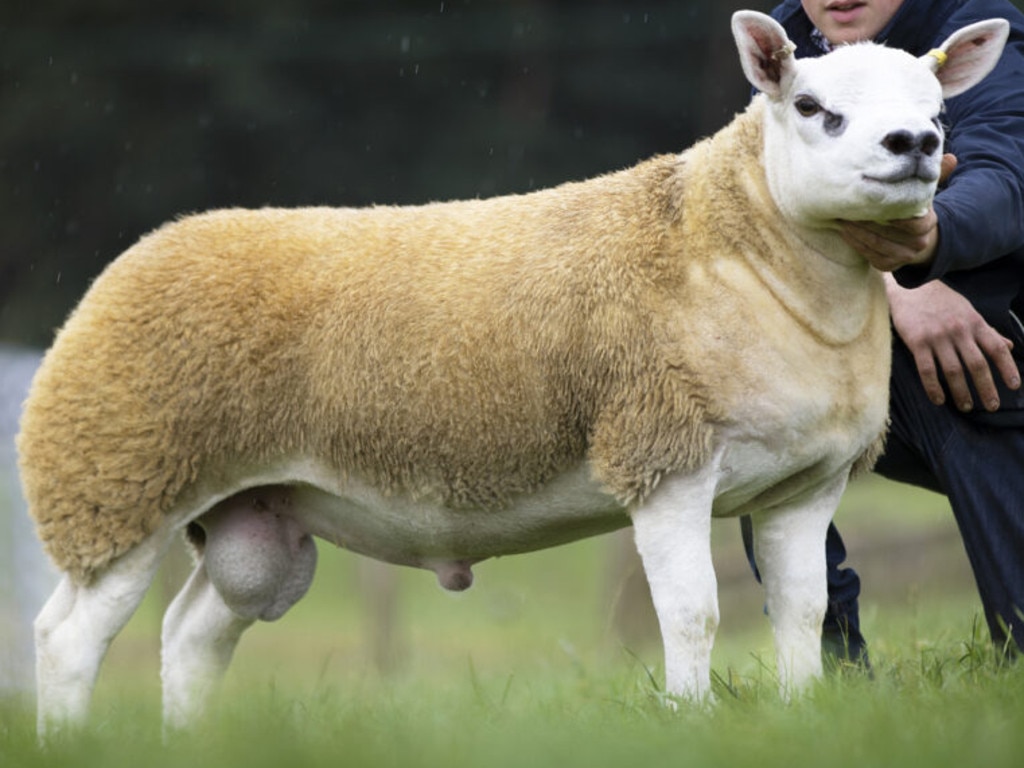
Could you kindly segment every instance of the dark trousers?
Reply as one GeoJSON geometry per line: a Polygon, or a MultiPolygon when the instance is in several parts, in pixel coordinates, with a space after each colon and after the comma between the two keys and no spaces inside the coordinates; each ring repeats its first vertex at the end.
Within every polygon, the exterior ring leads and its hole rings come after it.
{"type": "MultiPolygon", "coordinates": [[[[891,388],[891,425],[885,453],[874,469],[882,476],[945,494],[951,504],[975,578],[994,644],[1009,651],[1024,650],[1024,426],[997,425],[960,414],[948,406],[934,406],[926,397],[910,352],[898,340],[894,346],[891,388]]],[[[849,639],[851,653],[863,646],[858,614],[859,578],[853,569],[840,567],[847,554],[836,526],[830,526],[826,542],[829,602],[823,635],[840,632],[849,639]]],[[[756,572],[748,523],[743,525],[746,554],[756,572]]]]}

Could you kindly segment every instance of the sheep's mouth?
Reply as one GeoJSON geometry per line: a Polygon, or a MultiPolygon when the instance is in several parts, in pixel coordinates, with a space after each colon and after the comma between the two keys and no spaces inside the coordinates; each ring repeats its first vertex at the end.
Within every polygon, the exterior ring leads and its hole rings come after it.
{"type": "Polygon", "coordinates": [[[929,184],[939,177],[918,173],[895,173],[890,176],[869,176],[865,175],[861,177],[866,181],[876,184],[903,184],[909,181],[917,181],[923,184],[929,184]]]}
{"type": "Polygon", "coordinates": [[[928,168],[919,168],[914,170],[894,173],[882,176],[874,176],[865,174],[861,177],[866,181],[873,183],[889,185],[896,185],[908,182],[931,183],[938,179],[938,173],[928,168]]]}
{"type": "Polygon", "coordinates": [[[863,174],[862,178],[866,181],[876,183],[894,185],[910,182],[931,183],[937,181],[939,177],[940,167],[937,162],[931,162],[929,157],[922,156],[914,158],[907,157],[888,173],[874,174],[863,174]]]}

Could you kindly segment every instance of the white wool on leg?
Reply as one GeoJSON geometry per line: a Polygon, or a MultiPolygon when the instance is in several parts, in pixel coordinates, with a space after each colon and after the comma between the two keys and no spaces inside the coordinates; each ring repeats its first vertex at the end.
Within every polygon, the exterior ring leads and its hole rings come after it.
{"type": "Polygon", "coordinates": [[[83,724],[88,712],[89,702],[100,665],[112,640],[132,616],[150,585],[159,563],[166,550],[167,536],[154,536],[124,555],[87,585],[80,584],[65,576],[35,621],[38,712],[38,732],[44,737],[65,727],[83,724]]]}
{"type": "Polygon", "coordinates": [[[161,674],[163,690],[163,712],[165,731],[180,729],[194,723],[202,712],[205,704],[222,679],[242,633],[255,622],[253,618],[243,618],[232,611],[209,580],[204,563],[200,562],[165,614],[162,632],[161,674]]]}
{"type": "Polygon", "coordinates": [[[711,509],[718,478],[717,457],[714,462],[692,474],[671,476],[663,479],[651,498],[632,513],[636,543],[650,587],[664,642],[666,692],[700,703],[709,697],[711,652],[719,620],[716,576],[711,557],[711,509]]]}
{"type": "Polygon", "coordinates": [[[776,507],[752,517],[755,553],[765,590],[767,611],[772,624],[776,649],[776,658],[782,697],[789,698],[821,674],[821,629],[827,606],[825,544],[826,532],[846,483],[846,475],[842,474],[817,492],[797,502],[776,507]]]}

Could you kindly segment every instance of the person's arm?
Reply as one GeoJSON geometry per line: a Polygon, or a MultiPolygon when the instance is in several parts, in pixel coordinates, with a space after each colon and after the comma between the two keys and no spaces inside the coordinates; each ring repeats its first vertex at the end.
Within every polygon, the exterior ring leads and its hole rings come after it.
{"type": "Polygon", "coordinates": [[[970,378],[986,410],[995,410],[1000,402],[993,380],[993,368],[1012,390],[1020,386],[1019,374],[1010,352],[1013,344],[991,327],[965,298],[937,279],[951,272],[979,267],[1024,245],[1024,89],[1019,88],[1019,73],[1024,67],[1024,44],[1018,36],[1010,45],[996,69],[982,84],[949,102],[946,118],[951,127],[949,143],[957,158],[944,158],[943,171],[949,182],[937,195],[933,206],[923,218],[883,223],[843,223],[842,235],[877,268],[885,272],[894,328],[914,357],[924,389],[932,402],[943,403],[945,398],[939,377],[940,372],[958,409],[968,410],[974,405],[966,382],[970,378]]]}
{"type": "MultiPolygon", "coordinates": [[[[984,409],[991,411],[998,409],[1000,403],[989,360],[1011,390],[1020,386],[1019,374],[1011,352],[1013,344],[989,325],[968,300],[939,280],[931,280],[915,288],[902,287],[891,271],[903,264],[929,264],[934,258],[939,240],[938,217],[932,208],[924,217],[881,224],[844,223],[841,230],[845,240],[885,274],[886,287],[894,329],[912,354],[923,386],[930,401],[938,405],[945,403],[945,393],[939,377],[940,370],[956,407],[969,412],[974,404],[967,381],[969,375],[984,409]]],[[[947,154],[943,159],[942,178],[946,179],[956,167],[956,157],[947,154]]]]}

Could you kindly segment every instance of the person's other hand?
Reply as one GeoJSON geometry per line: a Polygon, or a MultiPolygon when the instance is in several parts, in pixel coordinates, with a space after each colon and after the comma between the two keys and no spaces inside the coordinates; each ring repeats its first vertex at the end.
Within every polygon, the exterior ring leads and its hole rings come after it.
{"type": "Polygon", "coordinates": [[[913,356],[923,386],[930,401],[941,406],[946,401],[939,377],[940,371],[956,407],[962,411],[970,411],[974,404],[967,383],[969,376],[985,410],[994,411],[999,407],[999,398],[992,372],[996,370],[1009,388],[1016,389],[1020,386],[1020,376],[1011,352],[1014,344],[988,324],[967,299],[940,281],[932,281],[914,289],[902,288],[890,275],[886,275],[886,284],[894,328],[913,356]]]}

